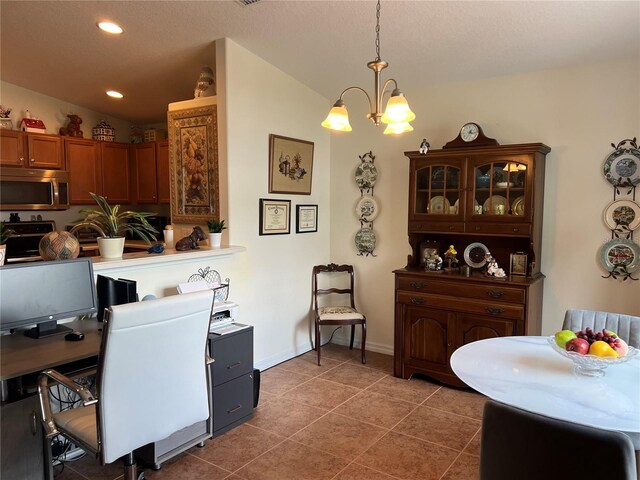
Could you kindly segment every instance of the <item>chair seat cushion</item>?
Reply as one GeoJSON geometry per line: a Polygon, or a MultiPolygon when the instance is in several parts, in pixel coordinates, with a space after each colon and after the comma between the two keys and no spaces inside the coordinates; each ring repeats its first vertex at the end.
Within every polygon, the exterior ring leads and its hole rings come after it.
{"type": "Polygon", "coordinates": [[[330,306],[328,307],[323,307],[319,308],[317,313],[320,321],[327,320],[359,320],[364,319],[364,316],[356,310],[348,306],[330,306]]]}
{"type": "Polygon", "coordinates": [[[95,404],[87,407],[74,408],[57,413],[53,415],[54,421],[57,427],[61,430],[76,438],[94,449],[94,453],[98,451],[97,431],[96,422],[96,413],[95,404]]]}

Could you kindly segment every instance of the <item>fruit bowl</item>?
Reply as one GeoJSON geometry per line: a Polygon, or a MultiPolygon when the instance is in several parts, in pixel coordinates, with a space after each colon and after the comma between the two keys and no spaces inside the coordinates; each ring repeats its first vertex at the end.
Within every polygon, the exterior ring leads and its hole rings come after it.
{"type": "Polygon", "coordinates": [[[567,351],[557,345],[554,336],[546,338],[554,351],[565,357],[571,359],[574,363],[574,372],[580,375],[600,377],[605,375],[605,370],[608,366],[622,364],[634,358],[638,353],[638,349],[629,346],[627,355],[623,357],[600,357],[588,354],[584,355],[575,352],[567,351]]]}

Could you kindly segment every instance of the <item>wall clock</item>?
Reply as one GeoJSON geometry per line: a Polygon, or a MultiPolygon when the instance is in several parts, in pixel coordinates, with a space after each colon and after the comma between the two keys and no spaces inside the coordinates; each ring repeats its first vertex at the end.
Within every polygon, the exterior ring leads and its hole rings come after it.
{"type": "Polygon", "coordinates": [[[462,126],[457,137],[443,146],[443,149],[452,148],[486,146],[495,146],[499,145],[496,140],[485,136],[481,127],[476,122],[468,122],[462,126]]]}

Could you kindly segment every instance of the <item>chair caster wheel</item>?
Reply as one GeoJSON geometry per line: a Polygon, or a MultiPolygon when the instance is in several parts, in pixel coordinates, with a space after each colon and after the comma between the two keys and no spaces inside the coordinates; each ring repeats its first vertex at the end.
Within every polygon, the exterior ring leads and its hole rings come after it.
{"type": "Polygon", "coordinates": [[[162,467],[162,465],[157,463],[154,463],[152,466],[153,470],[155,471],[159,471],[162,467]]]}
{"type": "Polygon", "coordinates": [[[137,480],[145,480],[145,474],[142,470],[138,475],[137,480]]]}

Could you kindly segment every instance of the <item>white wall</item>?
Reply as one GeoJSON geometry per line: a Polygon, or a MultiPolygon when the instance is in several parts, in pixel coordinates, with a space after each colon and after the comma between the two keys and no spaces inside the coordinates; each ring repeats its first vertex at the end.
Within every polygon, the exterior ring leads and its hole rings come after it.
{"type": "Polygon", "coordinates": [[[603,177],[601,164],[612,151],[610,144],[640,135],[640,63],[637,58],[592,65],[436,86],[404,92],[417,116],[414,132],[393,138],[382,134],[382,127],[376,129],[365,117],[366,102],[355,95],[346,98],[353,132],[346,134],[331,134],[331,261],[354,263],[359,279],[359,303],[369,319],[367,343],[373,350],[393,352],[393,269],[405,266],[409,248],[407,238],[408,160],[402,152],[417,149],[424,136],[434,149],[455,138],[461,126],[468,121],[479,122],[487,136],[496,138],[500,144],[543,142],[552,148],[547,160],[541,270],[546,276],[544,291],[543,333],[552,333],[560,325],[566,308],[594,309],[640,315],[640,282],[603,279],[597,256],[600,246],[611,237],[602,220],[603,211],[613,198],[613,190],[603,177]],[[379,176],[374,192],[382,210],[374,225],[378,240],[375,257],[358,257],[352,239],[359,226],[354,211],[359,192],[352,178],[360,155],[373,149],[379,176]]]}
{"type": "MultiPolygon", "coordinates": [[[[255,363],[260,368],[265,368],[310,349],[310,288],[312,266],[329,261],[330,219],[329,186],[330,176],[330,136],[320,125],[319,112],[323,111],[327,103],[326,99],[232,41],[226,39],[217,41],[217,82],[219,102],[221,175],[225,175],[228,183],[227,206],[222,206],[222,211],[227,211],[229,244],[246,246],[248,252],[238,255],[239,270],[232,278],[231,297],[240,304],[240,317],[255,327],[255,363]],[[269,134],[276,134],[315,142],[311,195],[268,194],[269,134]],[[291,231],[290,235],[258,236],[259,198],[291,199],[291,231]],[[295,234],[295,204],[319,204],[318,233],[295,234]]],[[[221,185],[221,194],[227,186],[221,185]]]]}

